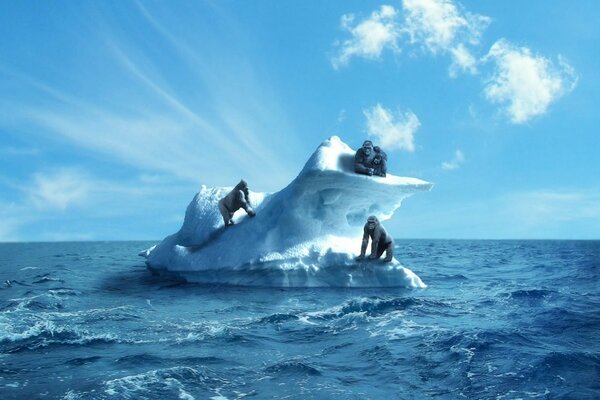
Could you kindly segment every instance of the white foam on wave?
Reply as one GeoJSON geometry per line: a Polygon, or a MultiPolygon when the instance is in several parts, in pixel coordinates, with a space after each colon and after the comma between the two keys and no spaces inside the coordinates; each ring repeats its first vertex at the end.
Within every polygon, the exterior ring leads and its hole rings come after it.
{"type": "Polygon", "coordinates": [[[192,395],[185,390],[185,381],[200,382],[206,380],[206,376],[196,369],[189,367],[174,367],[172,368],[154,370],[138,374],[115,379],[105,382],[106,386],[105,393],[110,396],[124,396],[127,398],[144,397],[146,395],[154,395],[158,392],[164,395],[168,394],[172,395],[176,393],[179,399],[186,400],[195,399],[192,395]]]}
{"type": "Polygon", "coordinates": [[[184,223],[179,232],[169,236],[156,246],[141,252],[150,268],[159,271],[168,271],[195,282],[237,285],[290,287],[321,286],[354,287],[381,286],[426,287],[418,276],[395,260],[391,263],[363,262],[357,263],[354,259],[360,248],[363,224],[369,215],[375,215],[382,221],[389,219],[400,206],[403,199],[417,192],[429,190],[432,185],[419,179],[389,175],[384,178],[356,174],[353,170],[354,151],[337,137],[332,137],[321,144],[308,161],[298,176],[287,187],[273,194],[251,193],[251,200],[257,212],[256,217],[250,218],[240,211],[234,216],[237,225],[224,229],[217,203],[231,188],[208,188],[203,186],[187,208],[184,223]]]}
{"type": "Polygon", "coordinates": [[[106,342],[132,342],[136,339],[130,340],[123,338],[108,330],[105,321],[123,321],[132,319],[136,317],[132,308],[128,306],[124,306],[64,312],[62,311],[40,312],[30,307],[37,303],[33,300],[49,295],[43,294],[29,298],[15,299],[20,301],[13,308],[0,312],[0,343],[12,343],[32,349],[41,348],[57,344],[66,345],[83,345],[99,341],[106,342]]]}
{"type": "Polygon", "coordinates": [[[35,342],[29,345],[30,348],[37,348],[44,347],[55,344],[81,345],[97,341],[117,342],[118,338],[116,335],[108,333],[94,333],[87,330],[63,325],[52,320],[41,317],[29,321],[28,326],[24,327],[15,326],[14,321],[9,320],[4,316],[0,315],[0,342],[11,342],[15,343],[35,338],[35,342]]]}

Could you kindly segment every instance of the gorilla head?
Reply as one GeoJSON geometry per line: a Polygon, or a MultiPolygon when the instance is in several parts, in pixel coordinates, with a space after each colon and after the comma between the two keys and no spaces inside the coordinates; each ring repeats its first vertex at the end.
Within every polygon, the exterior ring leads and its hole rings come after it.
{"type": "Polygon", "coordinates": [[[373,150],[373,146],[372,141],[368,140],[365,140],[363,143],[362,147],[363,153],[367,156],[369,156],[373,150]]]}
{"type": "Polygon", "coordinates": [[[242,179],[236,186],[235,189],[243,191],[245,196],[248,197],[249,193],[248,185],[247,185],[246,181],[242,179]]]}
{"type": "Polygon", "coordinates": [[[381,156],[382,155],[376,154],[372,161],[373,165],[377,167],[378,166],[382,164],[383,160],[381,156]]]}
{"type": "Polygon", "coordinates": [[[373,231],[379,223],[378,219],[373,215],[372,215],[368,217],[367,222],[368,229],[371,231],[373,231]]]}

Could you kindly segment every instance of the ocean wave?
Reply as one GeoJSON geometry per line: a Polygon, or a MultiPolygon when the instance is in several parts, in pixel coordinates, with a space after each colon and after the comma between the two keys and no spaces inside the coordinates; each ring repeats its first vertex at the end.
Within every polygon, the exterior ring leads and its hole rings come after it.
{"type": "Polygon", "coordinates": [[[562,333],[566,331],[575,331],[582,332],[584,331],[597,332],[600,325],[600,312],[596,309],[578,311],[563,307],[554,307],[544,310],[536,315],[534,321],[536,326],[546,332],[558,333],[562,333]]]}
{"type": "Polygon", "coordinates": [[[109,333],[95,333],[88,330],[82,330],[73,326],[69,327],[56,323],[51,320],[40,318],[34,321],[28,321],[26,329],[20,329],[16,327],[9,321],[7,322],[5,317],[0,317],[0,344],[5,344],[3,351],[11,353],[19,352],[25,350],[33,350],[54,345],[86,345],[100,342],[109,343],[118,341],[118,337],[109,333]]]}
{"type": "Polygon", "coordinates": [[[543,350],[543,346],[530,335],[516,330],[507,331],[503,330],[487,329],[489,330],[476,330],[451,332],[446,330],[432,333],[425,338],[426,345],[431,349],[440,354],[444,354],[447,362],[470,364],[473,358],[477,355],[482,356],[485,354],[502,353],[504,352],[509,353],[513,352],[515,348],[524,348],[534,351],[537,349],[543,350]]]}
{"type": "Polygon", "coordinates": [[[18,298],[8,299],[1,311],[4,313],[29,311],[59,310],[63,308],[63,305],[60,298],[51,293],[42,293],[35,296],[18,298]]]}
{"type": "Polygon", "coordinates": [[[318,369],[303,362],[296,360],[289,360],[287,361],[279,362],[264,369],[264,372],[268,374],[273,374],[278,376],[282,375],[290,377],[290,375],[297,376],[318,376],[322,374],[318,369]]]}
{"type": "Polygon", "coordinates": [[[276,324],[291,321],[296,321],[300,319],[299,316],[292,313],[276,313],[260,318],[258,321],[259,324],[263,324],[267,323],[272,324],[276,324]]]}
{"type": "Polygon", "coordinates": [[[6,289],[10,288],[14,285],[25,286],[31,286],[18,280],[12,279],[8,279],[4,281],[4,287],[0,288],[2,289],[6,289]]]}
{"type": "Polygon", "coordinates": [[[26,350],[34,350],[55,345],[86,345],[99,342],[108,343],[135,342],[139,339],[120,338],[118,334],[110,331],[110,327],[104,327],[94,328],[94,323],[101,324],[105,321],[120,321],[140,318],[131,307],[125,306],[110,308],[81,310],[68,312],[56,311],[46,311],[50,309],[61,309],[62,305],[51,307],[46,303],[36,301],[49,296],[45,294],[31,298],[19,299],[12,299],[13,303],[11,308],[0,313],[0,346],[9,352],[18,352],[26,350]]]}
{"type": "Polygon", "coordinates": [[[285,313],[274,313],[262,317],[250,319],[246,324],[238,324],[238,326],[255,327],[260,328],[266,325],[277,325],[277,331],[285,330],[285,335],[290,336],[282,342],[292,341],[309,342],[322,335],[338,334],[348,330],[356,330],[362,327],[369,332],[370,337],[379,336],[385,336],[392,340],[420,334],[424,331],[439,330],[439,327],[421,325],[406,319],[407,315],[418,315],[422,313],[447,313],[452,306],[443,302],[409,297],[382,297],[373,296],[352,298],[338,305],[315,311],[292,311],[285,313]]]}
{"type": "Polygon", "coordinates": [[[443,302],[412,297],[390,297],[392,298],[372,296],[366,297],[354,298],[346,301],[340,305],[321,311],[308,312],[305,314],[314,320],[331,320],[338,319],[351,314],[362,314],[368,317],[377,317],[394,312],[407,310],[413,308],[428,307],[434,309],[451,307],[450,305],[443,302]]]}
{"type": "Polygon", "coordinates": [[[165,398],[172,399],[192,400],[196,398],[192,393],[201,398],[227,398],[221,397],[221,391],[231,383],[220,377],[214,372],[206,367],[201,369],[182,366],[177,366],[172,368],[158,369],[114,379],[104,382],[104,393],[110,397],[124,398],[147,399],[165,398]]]}
{"type": "Polygon", "coordinates": [[[105,382],[105,393],[112,396],[123,394],[130,396],[133,394],[143,395],[144,393],[156,395],[182,391],[184,382],[201,382],[207,379],[206,375],[196,369],[189,367],[173,367],[171,368],[154,370],[134,375],[127,376],[111,380],[105,382]]]}
{"type": "Polygon", "coordinates": [[[600,366],[600,353],[584,352],[552,352],[549,354],[544,356],[537,364],[539,368],[555,370],[555,372],[565,371],[565,372],[582,374],[585,371],[592,374],[597,374],[600,366]]]}
{"type": "Polygon", "coordinates": [[[176,345],[187,344],[191,344],[204,341],[208,339],[217,338],[225,340],[234,336],[234,332],[235,328],[221,321],[213,321],[209,320],[203,321],[187,321],[175,322],[165,322],[155,328],[155,332],[159,337],[158,341],[164,343],[171,343],[176,345]]]}
{"type": "Polygon", "coordinates": [[[183,366],[194,365],[218,364],[225,361],[224,359],[212,356],[202,357],[189,356],[185,357],[167,357],[146,353],[140,353],[117,358],[115,362],[121,365],[134,367],[135,366],[158,363],[171,362],[175,362],[179,365],[185,365],[183,366]]]}
{"type": "Polygon", "coordinates": [[[447,333],[449,329],[435,325],[419,324],[412,320],[404,318],[398,318],[398,314],[392,314],[380,321],[373,327],[368,328],[371,337],[382,336],[386,337],[389,341],[402,340],[411,337],[428,335],[432,332],[442,332],[447,333]]]}
{"type": "Polygon", "coordinates": [[[515,300],[538,300],[547,298],[557,292],[549,290],[541,289],[522,289],[520,290],[513,291],[505,295],[508,297],[515,300]]]}
{"type": "Polygon", "coordinates": [[[100,356],[91,356],[89,357],[83,357],[75,358],[67,360],[64,364],[69,365],[74,365],[78,366],[93,363],[103,358],[100,356]]]}
{"type": "Polygon", "coordinates": [[[51,276],[50,273],[48,273],[44,274],[36,275],[35,278],[39,278],[31,282],[34,284],[52,282],[58,282],[62,283],[66,282],[63,279],[51,276]]]}

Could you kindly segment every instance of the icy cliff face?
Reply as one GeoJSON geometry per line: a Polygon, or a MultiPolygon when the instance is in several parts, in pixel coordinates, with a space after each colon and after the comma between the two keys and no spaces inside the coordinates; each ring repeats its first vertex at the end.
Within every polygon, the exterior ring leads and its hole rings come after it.
{"type": "Polygon", "coordinates": [[[368,216],[374,214],[382,221],[389,219],[405,198],[416,192],[429,190],[432,184],[415,178],[407,178],[390,175],[384,178],[359,175],[353,172],[354,151],[337,137],[332,137],[321,144],[308,161],[298,176],[284,189],[273,194],[251,193],[250,198],[257,213],[256,217],[249,219],[241,209],[234,218],[236,225],[224,229],[217,203],[232,188],[208,188],[203,186],[187,208],[184,224],[179,232],[166,238],[153,249],[146,252],[148,266],[155,270],[166,270],[177,273],[188,280],[209,283],[269,286],[395,286],[424,287],[423,281],[411,271],[400,266],[396,260],[389,264],[374,262],[355,262],[354,257],[359,253],[363,226],[368,216]]]}

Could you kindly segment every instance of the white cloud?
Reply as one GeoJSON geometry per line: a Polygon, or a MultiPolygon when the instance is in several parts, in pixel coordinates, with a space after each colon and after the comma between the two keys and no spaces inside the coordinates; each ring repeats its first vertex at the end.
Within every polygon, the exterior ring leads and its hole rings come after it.
{"type": "Polygon", "coordinates": [[[403,0],[403,9],[407,15],[404,28],[408,33],[412,43],[422,44],[434,54],[440,51],[449,51],[461,43],[478,44],[482,32],[490,23],[489,17],[461,11],[452,0],[403,0]]]}
{"type": "Polygon", "coordinates": [[[478,73],[477,66],[478,61],[471,53],[462,43],[458,45],[450,50],[452,56],[453,62],[450,67],[449,73],[451,77],[455,78],[459,72],[466,72],[472,74],[478,73]]]}
{"type": "Polygon", "coordinates": [[[558,66],[545,57],[533,54],[529,48],[514,46],[505,39],[501,39],[492,46],[484,60],[495,62],[495,72],[485,87],[484,92],[486,98],[490,101],[504,106],[504,110],[512,123],[519,124],[524,123],[537,116],[543,115],[551,104],[564,94],[574,89],[577,82],[577,77],[572,67],[559,57],[558,66]]]}
{"type": "Polygon", "coordinates": [[[91,187],[89,180],[85,175],[75,170],[64,169],[47,174],[37,173],[33,179],[33,184],[28,190],[30,199],[35,206],[40,209],[53,208],[64,210],[68,207],[82,205],[89,196],[91,187]]]}
{"type": "Polygon", "coordinates": [[[443,162],[441,166],[443,170],[453,170],[457,169],[464,163],[465,159],[463,152],[459,149],[457,149],[455,153],[454,157],[451,161],[445,162],[443,162]]]}
{"type": "Polygon", "coordinates": [[[403,0],[402,5],[403,19],[399,19],[399,13],[391,6],[385,5],[372,13],[370,17],[353,25],[355,19],[352,14],[342,15],[342,27],[352,35],[351,39],[344,41],[338,56],[332,59],[332,64],[335,69],[348,63],[353,56],[374,59],[380,58],[383,50],[388,49],[395,53],[400,53],[399,41],[403,35],[407,36],[410,44],[422,47],[432,54],[450,54],[453,61],[449,72],[453,78],[460,72],[467,72],[473,74],[477,72],[477,60],[466,46],[478,44],[482,33],[492,20],[488,17],[461,10],[452,0],[403,0]]]}
{"type": "Polygon", "coordinates": [[[387,109],[378,104],[370,109],[362,110],[367,119],[367,129],[369,134],[378,138],[382,147],[389,150],[396,149],[405,150],[411,152],[415,150],[414,141],[414,134],[420,126],[420,122],[416,115],[411,111],[399,112],[394,116],[391,110],[387,109]]]}
{"type": "Polygon", "coordinates": [[[406,14],[406,18],[403,29],[409,35],[411,43],[424,46],[431,54],[444,53],[449,53],[453,61],[449,72],[451,77],[456,77],[459,72],[477,73],[477,60],[466,46],[478,44],[482,33],[491,21],[489,17],[471,13],[460,9],[452,0],[403,0],[403,8],[406,14]]]}
{"type": "Polygon", "coordinates": [[[369,59],[378,59],[386,48],[396,53],[400,51],[397,43],[400,32],[398,24],[396,19],[397,13],[393,6],[386,5],[382,5],[378,11],[374,11],[369,17],[359,22],[354,25],[355,17],[351,14],[346,14],[342,16],[341,21],[342,28],[350,33],[352,37],[341,44],[341,49],[338,56],[331,60],[333,67],[336,69],[348,63],[353,56],[363,57],[369,59]]]}

